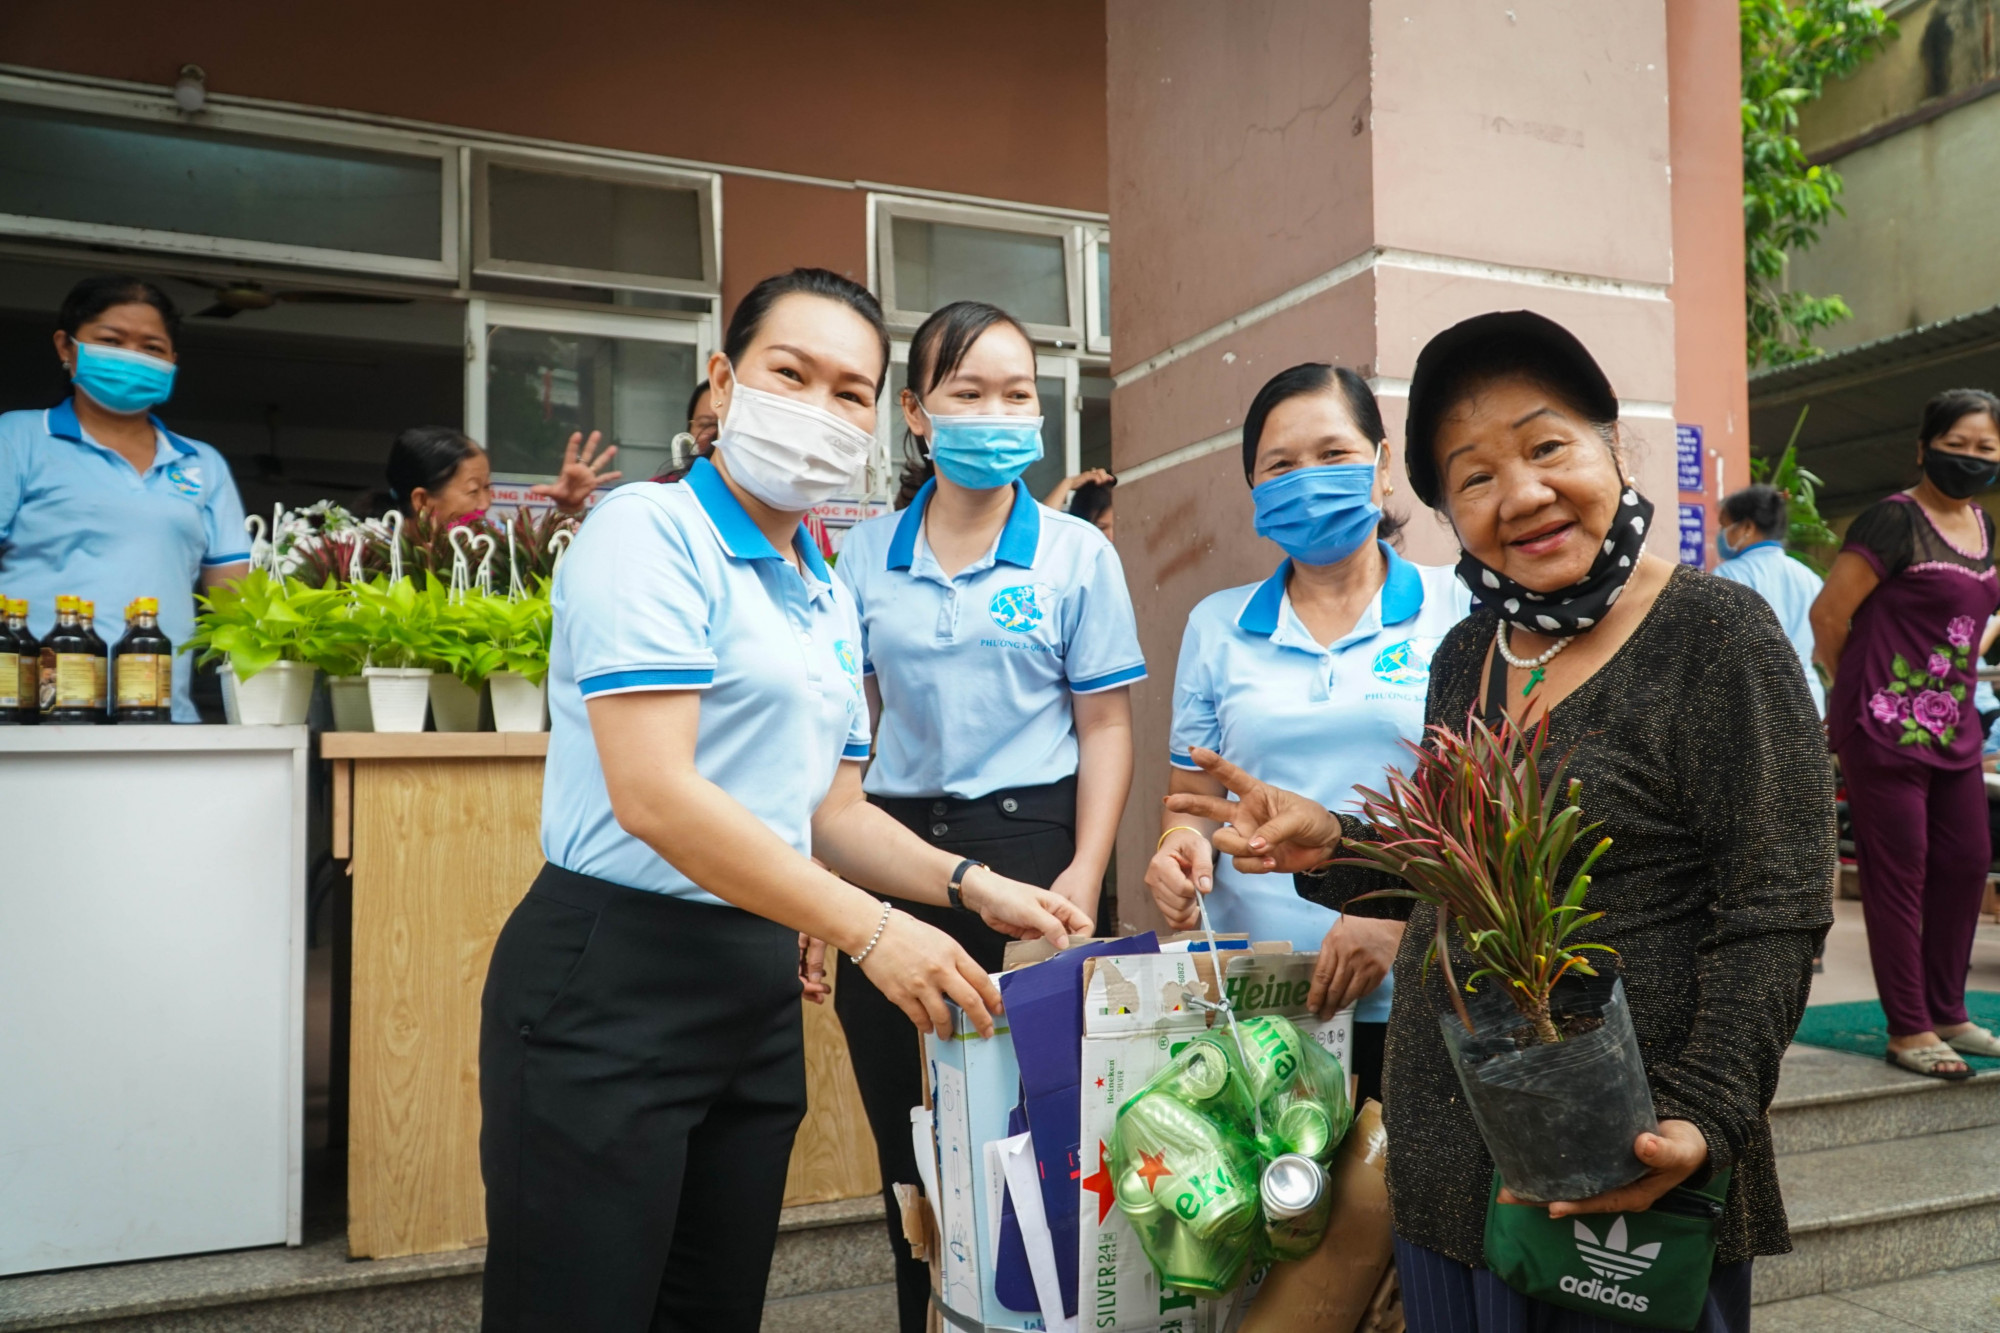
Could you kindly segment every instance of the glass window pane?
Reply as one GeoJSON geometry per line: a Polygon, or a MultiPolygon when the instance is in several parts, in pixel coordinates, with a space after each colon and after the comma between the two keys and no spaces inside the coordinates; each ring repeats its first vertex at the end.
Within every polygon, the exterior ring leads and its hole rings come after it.
{"type": "Polygon", "coordinates": [[[1110,306],[1111,294],[1110,261],[1111,248],[1109,240],[1101,240],[1097,247],[1096,281],[1098,294],[1096,327],[1093,331],[1094,336],[1107,339],[1110,335],[1110,306]]]}
{"type": "Polygon", "coordinates": [[[557,472],[569,434],[597,430],[620,449],[616,465],[626,482],[647,480],[663,469],[670,459],[672,437],[686,428],[685,407],[697,381],[695,348],[690,344],[494,327],[489,333],[487,446],[495,472],[546,477],[557,472]]]}
{"type": "Polygon", "coordinates": [[[1079,376],[1080,409],[1079,413],[1080,447],[1079,470],[1085,471],[1095,468],[1111,469],[1111,399],[1112,383],[1108,372],[1086,369],[1079,376]]]}
{"type": "Polygon", "coordinates": [[[494,259],[561,267],[699,281],[703,278],[699,192],[692,188],[607,180],[493,163],[486,168],[489,250],[494,259]]]}
{"type": "Polygon", "coordinates": [[[442,258],[443,167],[438,159],[56,111],[0,101],[0,213],[431,260],[442,258]]]}
{"type": "Polygon", "coordinates": [[[998,306],[1027,323],[1063,327],[1074,324],[1069,309],[1062,237],[943,224],[896,216],[892,221],[896,305],[905,311],[926,313],[957,300],[981,300],[998,306]]]}

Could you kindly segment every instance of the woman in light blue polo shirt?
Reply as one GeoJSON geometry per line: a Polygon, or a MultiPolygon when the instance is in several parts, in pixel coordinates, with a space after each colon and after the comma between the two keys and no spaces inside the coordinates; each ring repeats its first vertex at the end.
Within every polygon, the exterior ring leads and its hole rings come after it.
{"type": "MultiPolygon", "coordinates": [[[[0,414],[0,589],[30,603],[29,630],[44,637],[55,623],[55,597],[69,593],[94,601],[107,617],[142,595],[159,598],[159,627],[179,646],[194,632],[194,591],[238,578],[247,570],[248,542],[240,499],[224,457],[210,446],[173,433],[151,411],[169,398],[177,371],[178,309],[161,288],[130,276],[99,276],[82,280],[67,294],[58,313],[55,351],[77,392],[57,406],[0,414]]],[[[189,694],[190,657],[175,655],[172,720],[200,721],[189,694]]],[[[111,621],[100,628],[110,640],[122,632],[111,621]]]]}
{"type": "MultiPolygon", "coordinates": [[[[863,783],[870,799],[931,845],[1057,892],[1092,916],[1133,773],[1129,687],[1146,674],[1123,572],[1115,550],[1094,525],[1040,505],[1018,478],[1043,453],[1033,345],[1019,323],[994,305],[960,301],[934,312],[913,336],[901,409],[915,458],[904,484],[915,495],[903,510],[856,526],[843,545],[836,576],[854,592],[863,631],[863,666],[879,702],[875,754],[863,783]]],[[[916,1178],[907,1111],[922,1098],[916,1046],[893,1006],[863,977],[848,975],[835,1000],[877,1144],[885,1189],[916,1178]]],[[[922,1330],[928,1287],[926,1268],[910,1258],[891,1203],[902,1328],[922,1330]]],[[[1005,938],[968,917],[932,912],[926,919],[951,933],[983,968],[1000,970],[1005,938]]]]}
{"type": "Polygon", "coordinates": [[[860,482],[889,346],[874,297],[828,270],[802,269],[761,282],[742,299],[708,371],[722,427],[715,457],[698,461],[681,485],[628,485],[603,502],[581,529],[556,579],[549,685],[552,718],[543,802],[543,870],[498,937],[483,997],[480,1051],[481,1151],[489,1233],[484,1275],[484,1329],[637,1333],[653,1327],[754,1333],[759,1326],[793,1135],[806,1109],[799,995],[820,969],[812,939],[838,946],[909,1022],[949,1034],[948,1000],[988,1032],[998,990],[951,937],[859,888],[976,914],[1010,936],[1088,934],[1089,917],[1061,898],[925,845],[862,797],[860,767],[869,747],[856,611],[800,524],[805,511],[860,482]]]}
{"type": "MultiPolygon", "coordinates": [[[[1385,767],[1405,762],[1404,742],[1421,738],[1430,654],[1469,608],[1470,596],[1449,568],[1411,565],[1382,538],[1394,532],[1379,505],[1393,487],[1380,410],[1365,381],[1348,369],[1312,362],[1286,369],[1262,386],[1244,418],[1242,455],[1259,531],[1289,556],[1264,582],[1215,593],[1196,606],[1189,619],[1176,672],[1170,751],[1170,791],[1220,795],[1224,789],[1188,758],[1193,747],[1212,749],[1254,771],[1278,770],[1336,811],[1356,807],[1355,785],[1380,788],[1385,767]]],[[[1195,892],[1215,889],[1208,902],[1214,926],[1321,952],[1312,999],[1326,1014],[1357,1001],[1353,1062],[1366,1096],[1378,1096],[1382,1038],[1388,1015],[1389,969],[1401,936],[1401,923],[1341,915],[1299,897],[1288,885],[1216,864],[1208,841],[1213,824],[1170,814],[1145,879],[1169,925],[1187,929],[1196,922],[1195,892]]]]}

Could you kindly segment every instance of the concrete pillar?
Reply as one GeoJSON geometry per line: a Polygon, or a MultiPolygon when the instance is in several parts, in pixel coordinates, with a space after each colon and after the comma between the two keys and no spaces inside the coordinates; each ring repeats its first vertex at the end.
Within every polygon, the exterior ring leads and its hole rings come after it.
{"type": "MultiPolygon", "coordinates": [[[[1240,461],[1240,418],[1257,388],[1280,368],[1307,360],[1356,367],[1376,387],[1399,463],[1406,388],[1418,351],[1434,332],[1482,310],[1533,308],[1570,326],[1598,356],[1618,393],[1637,480],[1668,516],[1674,505],[1675,332],[1667,5],[1661,0],[1465,4],[1464,0],[1236,0],[1109,0],[1107,85],[1111,223],[1117,246],[1113,420],[1120,540],[1152,676],[1135,694],[1139,774],[1120,840],[1121,912],[1140,927],[1155,921],[1140,880],[1158,834],[1174,665],[1187,612],[1208,592],[1265,577],[1283,556],[1256,536],[1240,461]]],[[[1390,507],[1411,513],[1405,553],[1423,562],[1448,563],[1457,551],[1448,529],[1399,486],[1390,507]]],[[[1672,558],[1674,526],[1661,523],[1655,548],[1672,558]]],[[[1741,291],[1737,292],[1736,379],[1741,382],[1741,291]]],[[[1725,0],[1675,0],[1730,13],[1725,0]]]]}

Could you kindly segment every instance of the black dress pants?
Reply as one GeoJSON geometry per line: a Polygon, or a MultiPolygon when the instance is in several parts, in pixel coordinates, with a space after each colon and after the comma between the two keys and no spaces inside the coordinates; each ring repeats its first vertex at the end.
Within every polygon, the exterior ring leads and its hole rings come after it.
{"type": "Polygon", "coordinates": [[[481,1158],[489,1236],[483,1288],[485,1333],[754,1333],[759,1328],[793,1137],[807,1107],[795,932],[751,913],[632,889],[548,866],[508,920],[496,943],[483,997],[480,1048],[481,1158]]]}
{"type": "MultiPolygon", "coordinates": [[[[893,1184],[918,1182],[908,1111],[922,1102],[920,1042],[914,1024],[855,968],[841,959],[835,1000],[862,1099],[876,1143],[895,1254],[900,1333],[923,1333],[929,1296],[928,1266],[912,1259],[901,1229],[893,1184]]],[[[985,863],[1001,875],[1047,888],[1075,857],[1075,779],[1045,786],[1001,791],[978,799],[869,797],[874,802],[930,844],[985,863]]],[[[953,909],[898,903],[912,915],[951,934],[989,973],[1000,971],[1007,937],[986,927],[976,915],[953,909]]]]}

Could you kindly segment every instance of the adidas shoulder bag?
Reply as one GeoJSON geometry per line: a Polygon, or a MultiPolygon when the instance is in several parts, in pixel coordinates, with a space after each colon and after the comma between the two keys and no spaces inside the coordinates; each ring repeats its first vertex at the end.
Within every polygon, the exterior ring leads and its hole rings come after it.
{"type": "Polygon", "coordinates": [[[1723,1210],[1730,1173],[1726,1168],[1701,1188],[1678,1187],[1665,1194],[1646,1212],[1591,1214],[1552,1221],[1545,1207],[1499,1203],[1501,1180],[1495,1171],[1487,1213],[1484,1244],[1486,1265],[1511,1288],[1546,1304],[1644,1328],[1690,1331],[1701,1316],[1716,1251],[1715,1228],[1723,1210]]]}

